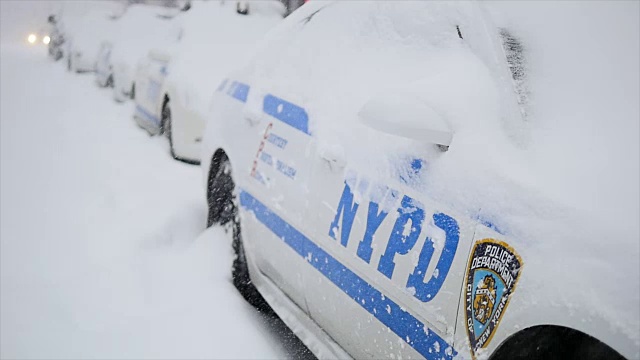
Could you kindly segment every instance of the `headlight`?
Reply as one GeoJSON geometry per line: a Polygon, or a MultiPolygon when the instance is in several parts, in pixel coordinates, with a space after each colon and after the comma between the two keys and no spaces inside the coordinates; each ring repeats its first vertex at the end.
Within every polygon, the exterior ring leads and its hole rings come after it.
{"type": "Polygon", "coordinates": [[[34,34],[30,34],[27,39],[30,44],[34,44],[37,40],[37,36],[34,34]]]}
{"type": "Polygon", "coordinates": [[[50,43],[51,39],[49,36],[44,36],[42,40],[43,43],[47,45],[50,43]]]}

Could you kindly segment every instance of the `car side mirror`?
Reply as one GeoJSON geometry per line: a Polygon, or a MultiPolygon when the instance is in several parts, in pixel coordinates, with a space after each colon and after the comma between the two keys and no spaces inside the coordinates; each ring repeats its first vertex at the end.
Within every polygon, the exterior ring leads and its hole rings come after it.
{"type": "Polygon", "coordinates": [[[358,114],[360,121],[364,124],[374,129],[390,134],[438,145],[441,149],[446,150],[451,143],[454,134],[447,121],[443,118],[428,104],[419,98],[410,96],[403,96],[399,94],[381,94],[373,97],[365,103],[358,114]]]}

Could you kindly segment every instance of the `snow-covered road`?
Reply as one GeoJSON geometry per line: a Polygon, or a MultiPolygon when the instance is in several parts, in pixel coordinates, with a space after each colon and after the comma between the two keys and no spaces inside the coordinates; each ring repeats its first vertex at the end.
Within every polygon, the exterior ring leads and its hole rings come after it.
{"type": "Polygon", "coordinates": [[[109,90],[96,88],[92,75],[73,75],[65,72],[62,64],[49,61],[42,49],[3,45],[1,49],[0,128],[0,200],[0,358],[276,358],[309,356],[305,349],[277,321],[262,316],[245,303],[230,282],[230,267],[233,256],[228,235],[220,227],[205,231],[206,209],[199,167],[176,162],[168,154],[166,138],[151,138],[131,121],[132,104],[115,104],[109,90]]]}

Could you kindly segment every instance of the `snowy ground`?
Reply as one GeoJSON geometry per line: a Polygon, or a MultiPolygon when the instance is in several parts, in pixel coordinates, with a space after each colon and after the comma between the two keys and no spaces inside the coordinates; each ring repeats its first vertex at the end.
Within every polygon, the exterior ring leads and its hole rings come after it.
{"type": "Polygon", "coordinates": [[[179,163],[169,158],[166,139],[151,138],[131,121],[132,104],[115,104],[107,89],[97,89],[90,74],[80,76],[66,73],[62,64],[49,61],[42,49],[6,44],[1,47],[0,130],[0,200],[0,358],[264,358],[309,357],[308,351],[278,321],[262,316],[245,303],[230,282],[230,267],[233,256],[228,235],[220,228],[205,229],[206,208],[199,167],[179,163]]]}

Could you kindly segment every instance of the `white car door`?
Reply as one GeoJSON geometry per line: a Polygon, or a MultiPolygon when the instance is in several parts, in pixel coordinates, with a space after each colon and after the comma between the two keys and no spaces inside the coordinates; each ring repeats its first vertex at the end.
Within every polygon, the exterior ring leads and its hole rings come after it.
{"type": "Polygon", "coordinates": [[[279,48],[281,57],[289,57],[295,67],[279,69],[278,78],[297,77],[296,83],[313,124],[312,131],[316,145],[304,151],[312,167],[309,179],[308,210],[305,221],[288,225],[299,229],[295,234],[310,272],[304,272],[306,297],[310,315],[330,337],[356,358],[452,358],[458,353],[453,343],[459,304],[472,242],[478,221],[473,218],[480,209],[451,204],[423,190],[430,164],[446,159],[434,145],[400,137],[372,137],[368,140],[363,128],[347,123],[357,121],[358,105],[373,94],[402,86],[424,73],[430,75],[426,61],[445,66],[432,59],[430,51],[443,57],[465,55],[469,59],[475,59],[472,47],[462,35],[481,34],[465,16],[473,12],[460,10],[456,4],[411,3],[405,11],[379,3],[349,2],[325,7],[306,16],[290,48],[279,48]],[[346,161],[354,158],[390,164],[390,172],[373,172],[367,164],[346,161]],[[338,35],[343,36],[339,42],[327,41],[320,34],[338,35]],[[418,40],[409,52],[398,39],[411,43],[413,38],[418,40]],[[382,154],[377,148],[412,150],[382,154]],[[362,18],[348,19],[347,14],[362,14],[362,18]],[[412,23],[405,27],[403,23],[409,13],[412,23]],[[399,53],[384,53],[385,45],[399,53]],[[383,19],[373,24],[369,20],[377,16],[383,19]],[[388,32],[375,32],[381,26],[388,32]]]}
{"type": "Polygon", "coordinates": [[[313,198],[309,222],[317,225],[314,229],[310,264],[318,270],[314,278],[306,281],[314,285],[307,288],[307,300],[312,317],[350,353],[357,357],[410,357],[436,355],[448,358],[454,355],[452,340],[469,245],[473,236],[475,222],[422,194],[404,174],[415,174],[416,180],[427,165],[422,159],[407,156],[397,164],[398,173],[392,178],[372,178],[358,174],[357,164],[340,164],[335,154],[327,154],[319,151],[313,160],[312,192],[318,195],[313,198]]]}
{"type": "Polygon", "coordinates": [[[241,115],[242,119],[236,119],[236,124],[229,124],[240,138],[250,139],[239,153],[243,156],[231,159],[234,173],[239,185],[238,193],[243,219],[243,242],[261,272],[305,312],[303,277],[299,268],[305,263],[297,252],[296,238],[288,234],[288,223],[300,228],[307,208],[308,191],[307,186],[311,168],[304,155],[311,153],[313,145],[308,129],[308,117],[305,111],[282,95],[261,90],[260,84],[249,85],[244,82],[229,80],[217,90],[227,95],[235,108],[242,102],[242,110],[233,112],[241,115]]]}

